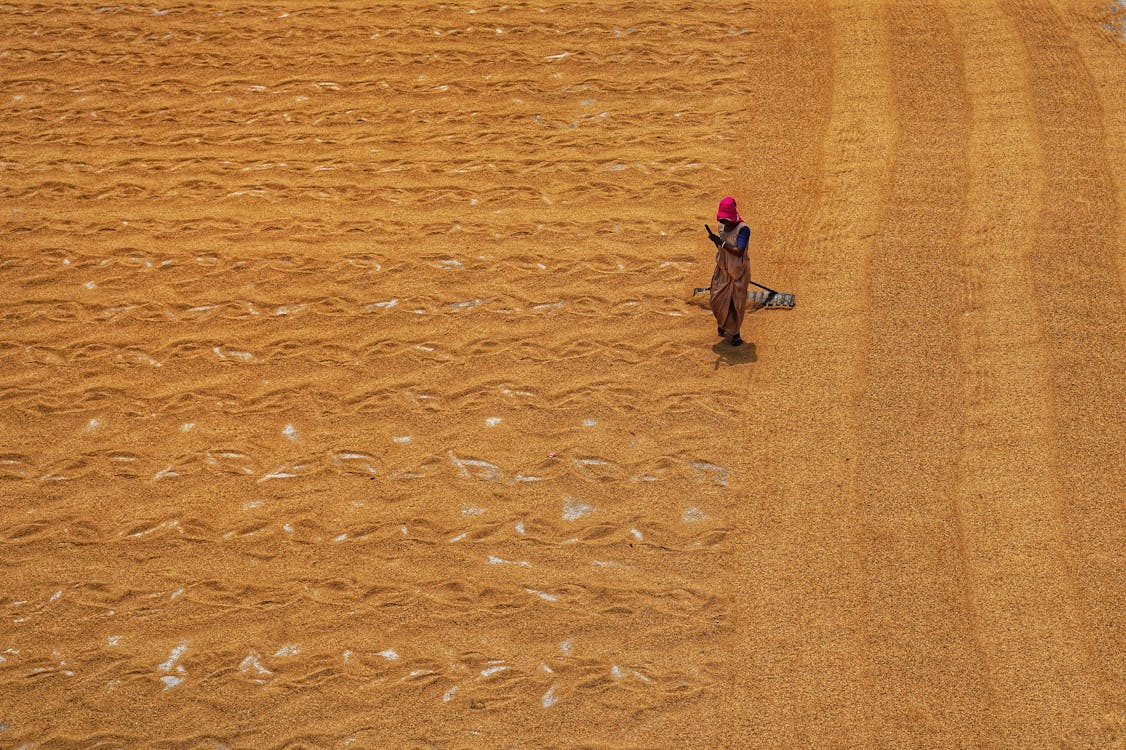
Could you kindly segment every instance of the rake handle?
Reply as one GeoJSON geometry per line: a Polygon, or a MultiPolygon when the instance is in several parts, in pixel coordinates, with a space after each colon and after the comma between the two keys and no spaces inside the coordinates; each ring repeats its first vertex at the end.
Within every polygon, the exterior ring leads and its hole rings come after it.
{"type": "MultiPolygon", "coordinates": [[[[774,295],[781,295],[781,293],[757,283],[753,281],[749,281],[749,283],[774,295]]],[[[695,288],[694,294],[698,294],[699,292],[708,290],[710,287],[704,287],[702,288],[695,288]]]]}
{"type": "Polygon", "coordinates": [[[753,281],[749,281],[749,283],[772,294],[776,295],[780,295],[781,293],[762,285],[757,283],[753,281]]]}

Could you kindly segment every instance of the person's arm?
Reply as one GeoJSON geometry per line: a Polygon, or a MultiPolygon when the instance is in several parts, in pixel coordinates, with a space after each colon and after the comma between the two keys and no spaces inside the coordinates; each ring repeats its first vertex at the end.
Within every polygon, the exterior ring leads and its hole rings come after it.
{"type": "Polygon", "coordinates": [[[741,256],[746,253],[749,245],[750,229],[749,227],[744,226],[740,231],[737,237],[737,254],[741,256]]]}
{"type": "Polygon", "coordinates": [[[734,246],[727,242],[723,242],[720,246],[724,249],[733,254],[739,256],[744,256],[749,245],[749,241],[750,231],[749,227],[743,227],[739,232],[734,246]]]}

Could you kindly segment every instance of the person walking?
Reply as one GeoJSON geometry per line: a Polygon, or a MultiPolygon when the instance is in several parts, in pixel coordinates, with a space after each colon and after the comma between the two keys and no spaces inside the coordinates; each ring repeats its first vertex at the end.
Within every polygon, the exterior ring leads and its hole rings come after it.
{"type": "Polygon", "coordinates": [[[718,324],[718,335],[725,338],[731,335],[731,344],[736,347],[742,344],[740,329],[745,313],[750,273],[748,251],[750,230],[739,215],[735,199],[728,195],[722,199],[717,210],[717,220],[721,226],[717,235],[706,225],[710,238],[717,247],[716,266],[710,285],[710,306],[718,324]]]}

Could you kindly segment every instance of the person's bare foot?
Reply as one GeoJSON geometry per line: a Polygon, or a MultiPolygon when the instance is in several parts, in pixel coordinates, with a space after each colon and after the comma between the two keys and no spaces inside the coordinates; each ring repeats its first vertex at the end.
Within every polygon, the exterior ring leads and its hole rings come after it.
{"type": "Polygon", "coordinates": [[[732,339],[731,344],[735,347],[741,346],[744,343],[739,334],[736,334],[732,339]]]}

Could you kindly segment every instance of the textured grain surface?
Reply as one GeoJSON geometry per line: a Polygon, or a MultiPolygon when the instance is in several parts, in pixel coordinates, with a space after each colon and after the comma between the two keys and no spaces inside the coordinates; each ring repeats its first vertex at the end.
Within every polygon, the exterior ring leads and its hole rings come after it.
{"type": "Polygon", "coordinates": [[[1106,748],[1123,746],[1124,322],[1126,219],[1126,19],[1100,2],[795,0],[738,4],[217,3],[169,6],[3,3],[0,20],[0,747],[53,748],[581,747],[586,748],[1106,748]],[[749,315],[740,350],[718,343],[706,306],[690,292],[709,278],[713,251],[701,232],[723,194],[734,194],[753,229],[752,278],[797,296],[797,308],[749,315]]]}

